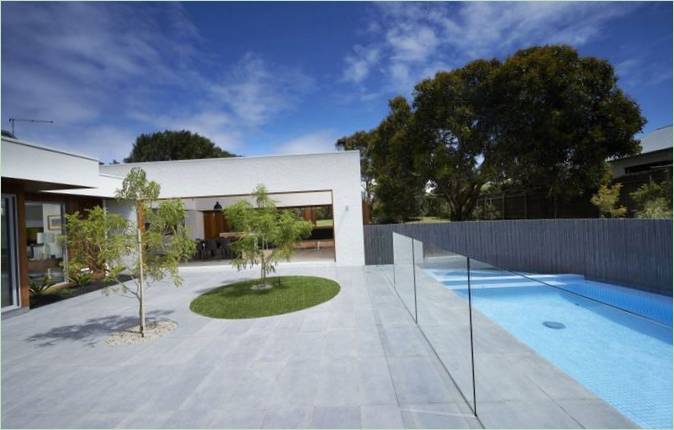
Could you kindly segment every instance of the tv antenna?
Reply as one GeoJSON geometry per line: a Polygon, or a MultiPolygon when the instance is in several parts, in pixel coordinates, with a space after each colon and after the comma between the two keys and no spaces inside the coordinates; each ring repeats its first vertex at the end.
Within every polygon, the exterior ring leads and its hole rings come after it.
{"type": "Polygon", "coordinates": [[[52,124],[55,122],[51,120],[32,119],[22,118],[9,118],[9,122],[11,126],[11,132],[13,136],[16,136],[15,131],[15,123],[18,122],[41,123],[47,123],[52,124]]]}

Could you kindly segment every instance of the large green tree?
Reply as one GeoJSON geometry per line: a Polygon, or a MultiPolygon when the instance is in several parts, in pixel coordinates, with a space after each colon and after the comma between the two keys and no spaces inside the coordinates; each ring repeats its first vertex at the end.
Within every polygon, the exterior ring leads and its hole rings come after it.
{"type": "Polygon", "coordinates": [[[477,60],[451,72],[441,72],[415,86],[413,123],[408,134],[408,142],[414,142],[415,170],[430,181],[434,194],[444,199],[448,204],[450,220],[468,220],[473,213],[482,186],[489,180],[495,178],[492,163],[494,144],[494,131],[495,125],[493,119],[491,77],[500,64],[496,61],[477,60]]]}
{"type": "Polygon", "coordinates": [[[544,188],[555,201],[598,189],[604,173],[604,161],[611,157],[632,155],[639,151],[639,143],[633,136],[640,131],[645,123],[638,105],[619,88],[613,67],[605,60],[593,57],[581,57],[574,48],[562,44],[524,49],[507,58],[493,75],[494,106],[497,148],[494,154],[503,173],[524,188],[544,188]]]}
{"type": "Polygon", "coordinates": [[[364,199],[370,204],[374,203],[375,174],[370,153],[370,146],[373,139],[373,131],[360,131],[338,139],[335,145],[337,149],[344,150],[357,150],[360,152],[361,170],[361,178],[363,185],[363,189],[364,199]]]}
{"type": "Polygon", "coordinates": [[[176,131],[167,130],[150,134],[142,134],[138,136],[130,154],[124,161],[128,163],[135,162],[182,160],[193,159],[214,158],[233,157],[235,155],[218,147],[209,139],[198,134],[186,130],[176,131]]]}
{"type": "Polygon", "coordinates": [[[410,138],[409,132],[413,117],[413,111],[404,97],[395,97],[389,101],[389,114],[372,133],[372,140],[370,144],[370,154],[374,176],[374,190],[375,194],[374,215],[378,222],[404,222],[418,216],[420,212],[426,181],[414,168],[414,153],[413,142],[410,138]]]}

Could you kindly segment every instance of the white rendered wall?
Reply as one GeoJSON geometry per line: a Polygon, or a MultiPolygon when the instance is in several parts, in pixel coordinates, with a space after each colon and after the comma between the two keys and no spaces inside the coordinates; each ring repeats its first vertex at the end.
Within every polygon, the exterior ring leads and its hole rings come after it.
{"type": "Polygon", "coordinates": [[[2,177],[81,187],[93,187],[98,184],[99,166],[96,159],[40,146],[9,138],[2,137],[2,148],[1,167],[2,177]]]}
{"type": "Polygon", "coordinates": [[[185,210],[185,224],[189,231],[190,238],[195,239],[204,239],[204,233],[203,212],[195,210],[185,210]]]}
{"type": "MultiPolygon", "coordinates": [[[[258,184],[264,184],[270,193],[304,192],[309,191],[332,191],[336,261],[338,265],[364,265],[364,254],[359,153],[354,150],[334,153],[299,155],[175,161],[124,164],[101,166],[101,173],[124,177],[132,167],[139,167],[145,170],[149,179],[156,181],[161,185],[161,198],[183,198],[249,195],[258,184]]],[[[325,193],[315,193],[315,199],[305,199],[304,205],[325,204],[325,193]]]]}
{"type": "MultiPolygon", "coordinates": [[[[270,198],[273,200],[277,207],[298,207],[311,206],[332,205],[332,193],[329,191],[321,191],[319,192],[307,192],[274,194],[270,194],[270,198]]],[[[246,199],[250,204],[255,204],[255,198],[250,194],[245,196],[223,196],[203,198],[187,199],[183,199],[186,208],[200,210],[212,210],[217,202],[224,208],[246,199]]]]}

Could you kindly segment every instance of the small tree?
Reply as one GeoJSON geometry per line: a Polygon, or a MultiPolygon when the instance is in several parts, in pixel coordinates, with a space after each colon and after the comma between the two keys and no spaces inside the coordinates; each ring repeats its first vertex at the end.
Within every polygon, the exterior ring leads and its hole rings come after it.
{"type": "Polygon", "coordinates": [[[640,218],[651,218],[655,219],[666,218],[672,218],[672,207],[673,203],[672,190],[672,181],[671,177],[659,183],[653,182],[643,185],[629,195],[637,202],[638,209],[635,215],[640,218]]]}
{"type": "Polygon", "coordinates": [[[122,291],[130,294],[139,301],[139,323],[141,336],[145,336],[145,309],[144,292],[147,279],[151,282],[160,280],[169,275],[175,287],[181,285],[182,280],[178,272],[178,264],[194,255],[196,244],[189,237],[184,222],[184,206],[181,200],[175,199],[158,201],[160,186],[156,182],[147,180],[145,172],[139,168],[133,168],[123,181],[122,189],[117,192],[117,199],[133,203],[136,213],[136,224],[133,229],[127,230],[126,243],[132,243],[135,250],[131,252],[133,259],[122,262],[123,258],[116,262],[117,274],[126,271],[132,273],[135,289],[129,288],[124,284],[120,283],[122,291]]]}
{"type": "Polygon", "coordinates": [[[64,240],[68,250],[68,280],[79,286],[85,284],[92,278],[99,279],[114,276],[119,269],[109,264],[119,260],[127,248],[125,234],[128,228],[128,221],[119,215],[107,212],[98,205],[93,208],[86,210],[86,216],[77,212],[65,215],[66,223],[66,233],[64,240]]]}
{"type": "Polygon", "coordinates": [[[258,185],[253,194],[256,201],[256,207],[245,201],[241,201],[223,210],[232,227],[241,234],[240,238],[231,245],[237,256],[232,262],[240,270],[260,264],[261,283],[253,288],[258,289],[268,289],[273,287],[265,283],[267,275],[275,271],[276,265],[281,259],[289,259],[294,250],[293,245],[299,240],[305,238],[311,233],[312,227],[311,223],[300,218],[289,210],[278,210],[273,201],[268,195],[266,189],[263,185],[258,185]]]}
{"type": "Polygon", "coordinates": [[[619,204],[620,192],[622,188],[622,183],[617,183],[611,186],[606,184],[602,184],[596,194],[592,196],[591,203],[599,209],[602,217],[624,217],[627,211],[627,208],[619,204]]]}

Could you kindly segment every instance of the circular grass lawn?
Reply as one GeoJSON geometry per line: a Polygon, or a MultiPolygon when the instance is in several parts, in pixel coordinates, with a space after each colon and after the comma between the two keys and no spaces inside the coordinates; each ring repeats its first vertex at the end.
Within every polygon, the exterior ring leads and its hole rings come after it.
{"type": "Polygon", "coordinates": [[[228,319],[239,319],[272,316],[296,311],[317,305],[331,299],[339,293],[340,287],[337,282],[325,278],[306,276],[284,276],[267,278],[267,283],[274,287],[266,290],[252,290],[252,286],[259,284],[259,279],[229,284],[204,293],[191,302],[190,309],[194,312],[208,317],[228,319]]]}

